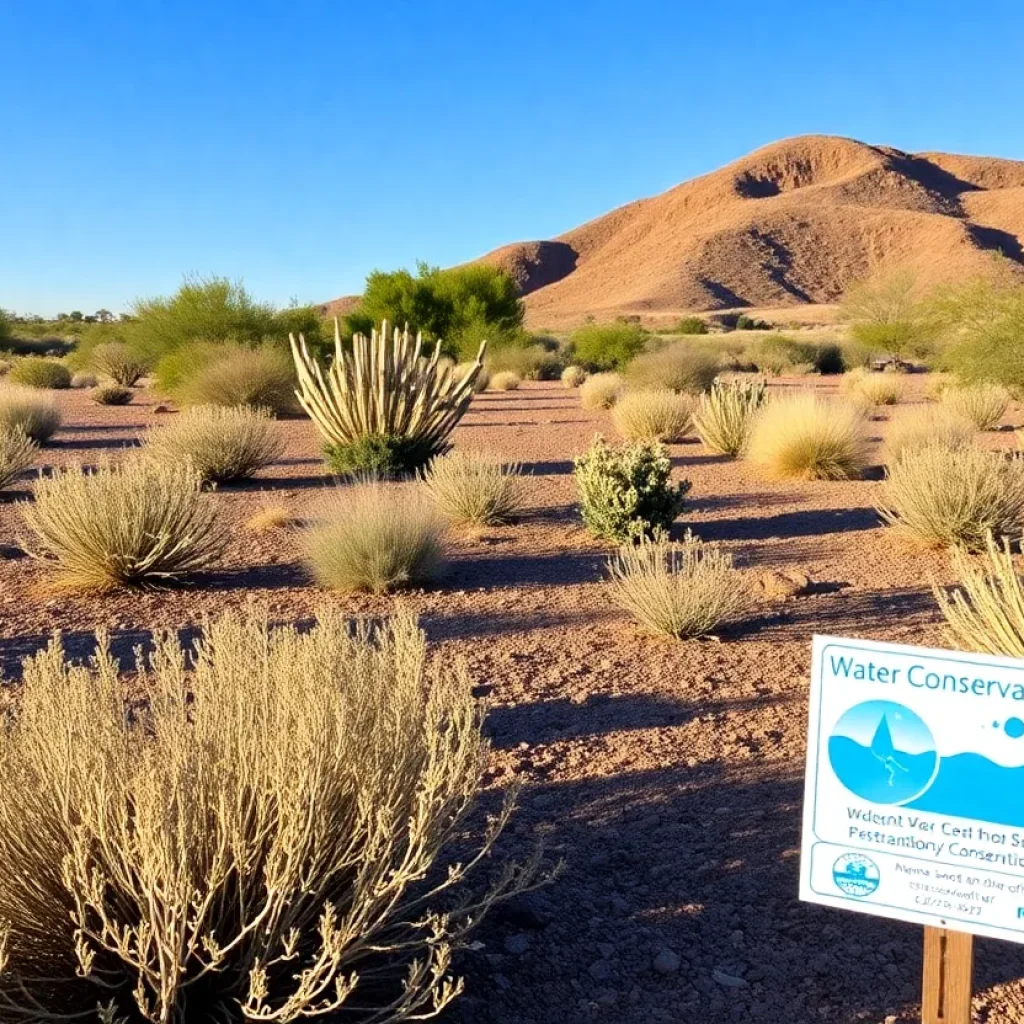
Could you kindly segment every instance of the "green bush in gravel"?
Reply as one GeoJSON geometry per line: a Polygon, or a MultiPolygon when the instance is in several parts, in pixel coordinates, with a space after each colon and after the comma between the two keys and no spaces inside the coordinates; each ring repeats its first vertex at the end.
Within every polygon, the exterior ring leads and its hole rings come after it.
{"type": "Polygon", "coordinates": [[[72,374],[66,365],[55,360],[37,357],[27,357],[18,361],[9,373],[9,379],[13,382],[40,389],[66,389],[71,386],[72,374]]]}

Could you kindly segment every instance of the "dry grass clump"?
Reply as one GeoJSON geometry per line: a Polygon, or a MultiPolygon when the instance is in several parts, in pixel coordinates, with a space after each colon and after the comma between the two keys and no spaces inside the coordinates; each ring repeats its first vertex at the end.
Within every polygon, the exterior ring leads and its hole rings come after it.
{"type": "Polygon", "coordinates": [[[464,667],[430,657],[414,618],[403,614],[372,629],[325,608],[312,629],[270,628],[262,614],[230,612],[206,624],[193,652],[186,653],[170,630],[158,635],[152,655],[138,667],[137,687],[149,700],[126,714],[123,685],[103,631],[94,663],[69,664],[59,637],[25,664],[18,714],[0,724],[0,922],[0,1017],[6,1021],[288,1021],[345,1018],[389,1022],[432,1017],[461,993],[462,981],[451,974],[452,951],[496,900],[537,884],[536,859],[496,866],[486,886],[475,879],[512,811],[511,798],[479,832],[468,821],[487,764],[481,712],[464,667]]]}
{"type": "Polygon", "coordinates": [[[624,383],[622,378],[619,374],[609,372],[590,375],[579,387],[581,405],[584,409],[593,411],[600,410],[606,410],[612,408],[624,393],[624,383]]]}
{"type": "Polygon", "coordinates": [[[4,489],[31,467],[35,460],[38,450],[36,443],[20,430],[9,428],[0,428],[0,490],[4,489]]]}
{"type": "Polygon", "coordinates": [[[76,468],[56,469],[51,477],[37,480],[34,502],[23,505],[22,516],[36,538],[36,548],[28,552],[50,566],[59,584],[70,588],[104,590],[122,586],[149,586],[179,581],[190,573],[211,566],[224,548],[225,534],[210,500],[201,494],[201,478],[189,465],[163,464],[141,459],[130,459],[118,465],[106,463],[89,472],[76,468]]]}
{"type": "Polygon", "coordinates": [[[247,349],[239,348],[201,367],[180,386],[179,396],[188,405],[214,405],[228,407],[249,407],[267,409],[276,414],[286,414],[296,409],[295,378],[291,363],[286,353],[272,348],[247,349]]]}
{"type": "Polygon", "coordinates": [[[375,481],[366,481],[347,487],[339,488],[328,517],[307,531],[304,545],[308,565],[313,576],[322,586],[341,591],[365,591],[378,594],[400,588],[427,584],[438,575],[444,564],[446,521],[426,494],[417,489],[399,488],[375,481]]]}
{"type": "Polygon", "coordinates": [[[628,393],[617,402],[612,411],[613,424],[625,440],[655,440],[669,443],[681,441],[691,429],[694,400],[688,395],[668,390],[652,390],[628,393]]]}
{"type": "Polygon", "coordinates": [[[958,414],[944,407],[929,405],[906,408],[893,418],[885,440],[884,455],[886,463],[892,463],[909,451],[915,451],[932,444],[950,449],[961,448],[973,442],[975,429],[972,423],[958,414]]]}
{"type": "Polygon", "coordinates": [[[754,419],[745,453],[746,458],[766,471],[770,477],[833,480],[851,479],[859,476],[867,465],[869,446],[864,415],[850,404],[825,400],[809,391],[775,399],[760,410],[754,419]]]}
{"type": "Polygon", "coordinates": [[[947,408],[972,422],[978,430],[986,431],[995,429],[999,424],[1009,405],[1011,396],[1007,390],[1000,385],[986,384],[947,387],[942,393],[941,402],[947,408]]]}
{"type": "Polygon", "coordinates": [[[971,446],[953,450],[939,445],[931,445],[914,451],[908,451],[888,468],[878,507],[883,519],[909,540],[927,546],[962,546],[972,550],[984,549],[988,533],[1000,536],[1019,533],[1024,522],[1024,464],[971,446]]]}
{"type": "Polygon", "coordinates": [[[1001,545],[991,535],[986,538],[986,548],[980,565],[959,548],[952,551],[953,566],[959,579],[959,587],[948,592],[936,586],[935,594],[957,648],[1016,658],[1024,658],[1024,583],[1015,568],[1009,538],[1004,538],[1001,545]]]}
{"type": "Polygon", "coordinates": [[[567,388],[572,389],[580,387],[588,377],[587,371],[583,367],[576,365],[570,365],[563,370],[560,378],[563,385],[567,388]]]}
{"type": "Polygon", "coordinates": [[[740,575],[733,565],[732,556],[715,545],[706,545],[688,531],[682,543],[675,543],[662,539],[624,545],[609,563],[612,599],[651,632],[682,639],[706,636],[722,624],[737,617],[747,604],[740,575]]]}
{"type": "Polygon", "coordinates": [[[122,342],[108,342],[96,346],[89,355],[89,366],[102,376],[124,387],[132,387],[147,373],[147,364],[122,342]]]}
{"type": "Polygon", "coordinates": [[[898,403],[903,393],[903,380],[900,375],[891,373],[876,373],[861,367],[844,374],[840,382],[840,390],[855,403],[868,407],[874,407],[894,405],[898,403]]]}
{"type": "Polygon", "coordinates": [[[261,533],[276,529],[281,529],[294,525],[298,520],[287,506],[280,504],[273,504],[265,507],[250,517],[245,524],[247,530],[254,533],[261,533]]]}
{"type": "Polygon", "coordinates": [[[519,375],[512,371],[502,371],[495,374],[490,378],[489,387],[496,391],[511,391],[516,390],[521,386],[522,381],[519,375]]]}
{"type": "Polygon", "coordinates": [[[525,496],[518,464],[507,463],[497,458],[478,453],[456,450],[434,460],[422,478],[424,486],[448,521],[462,525],[486,526],[507,523],[523,510],[525,503],[525,496]]]}
{"type": "Polygon", "coordinates": [[[459,383],[474,371],[478,369],[477,375],[473,378],[472,389],[473,393],[482,393],[488,389],[490,382],[490,376],[486,368],[482,366],[478,368],[477,364],[472,362],[467,362],[456,365],[453,372],[454,378],[459,383]]]}
{"type": "Polygon", "coordinates": [[[281,456],[284,446],[275,421],[268,411],[246,407],[199,406],[185,411],[170,424],[149,431],[144,451],[151,457],[168,464],[183,462],[191,465],[207,483],[222,483],[246,478],[281,456]]]}
{"type": "Polygon", "coordinates": [[[767,387],[765,383],[723,382],[719,381],[698,400],[693,416],[694,425],[702,441],[713,453],[737,457],[745,447],[756,413],[767,402],[767,387]]]}
{"type": "Polygon", "coordinates": [[[71,377],[70,387],[73,389],[84,389],[95,388],[98,382],[97,378],[93,374],[85,373],[76,373],[71,377]]]}
{"type": "Polygon", "coordinates": [[[110,406],[121,406],[129,404],[132,400],[134,393],[131,388],[117,384],[106,384],[95,388],[90,395],[91,400],[96,404],[110,406]]]}
{"type": "Polygon", "coordinates": [[[941,400],[943,394],[949,387],[955,385],[956,379],[952,374],[941,372],[929,372],[926,377],[923,389],[924,396],[929,400],[937,402],[941,400]]]}
{"type": "Polygon", "coordinates": [[[30,387],[4,384],[0,386],[0,429],[17,429],[39,444],[45,443],[59,428],[62,419],[59,405],[54,397],[30,387]]]}
{"type": "Polygon", "coordinates": [[[716,356],[706,349],[683,342],[668,345],[663,348],[636,356],[626,368],[626,377],[631,387],[639,389],[657,388],[692,394],[699,394],[709,389],[719,372],[719,362],[716,356]]]}

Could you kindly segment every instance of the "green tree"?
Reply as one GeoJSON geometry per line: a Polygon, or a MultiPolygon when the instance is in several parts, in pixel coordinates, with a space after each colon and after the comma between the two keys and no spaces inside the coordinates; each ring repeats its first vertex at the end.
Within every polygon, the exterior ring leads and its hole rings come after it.
{"type": "Polygon", "coordinates": [[[75,322],[81,322],[83,319],[83,315],[81,311],[77,310],[73,310],[69,315],[69,319],[75,322]]]}
{"type": "Polygon", "coordinates": [[[0,344],[6,343],[12,337],[12,320],[11,315],[0,306],[0,344]]]}
{"type": "Polygon", "coordinates": [[[931,332],[926,305],[918,298],[915,277],[907,271],[901,271],[870,279],[852,285],[843,297],[840,309],[840,319],[849,325],[852,338],[869,349],[891,355],[896,362],[901,362],[909,355],[924,355],[928,352],[931,332]]]}

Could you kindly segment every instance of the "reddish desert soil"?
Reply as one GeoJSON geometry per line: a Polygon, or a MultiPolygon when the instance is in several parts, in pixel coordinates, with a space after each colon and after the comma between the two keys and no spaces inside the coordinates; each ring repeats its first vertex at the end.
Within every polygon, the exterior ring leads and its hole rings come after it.
{"type": "MultiPolygon", "coordinates": [[[[602,577],[606,549],[583,532],[574,505],[571,462],[598,430],[613,433],[606,415],[581,412],[576,393],[538,382],[509,393],[479,395],[455,436],[456,444],[519,458],[530,477],[530,511],[517,525],[454,538],[450,573],[441,587],[401,598],[418,611],[431,642],[442,655],[463,657],[492,706],[487,729],[493,739],[492,796],[516,778],[524,785],[520,810],[502,846],[522,855],[539,838],[568,865],[556,883],[494,914],[478,933],[479,947],[461,956],[468,991],[447,1019],[468,1024],[561,1024],[568,1021],[665,1022],[907,1022],[917,1019],[921,929],[801,904],[795,899],[810,639],[814,631],[942,646],[944,636],[929,585],[951,579],[946,555],[910,552],[880,526],[873,508],[879,479],[839,483],[768,483],[752,467],[710,455],[696,441],[671,448],[677,472],[693,480],[692,497],[680,523],[732,550],[750,585],[765,571],[801,570],[814,581],[809,596],[759,604],[752,617],[716,641],[679,643],[645,635],[609,603],[602,577]]],[[[204,615],[257,597],[278,620],[301,620],[329,601],[357,614],[385,612],[394,599],[329,595],[310,585],[302,570],[295,526],[253,534],[242,526],[258,510],[283,503],[299,519],[310,515],[329,498],[316,435],[307,420],[283,421],[287,456],[248,485],[222,489],[210,497],[238,527],[224,565],[185,590],[93,596],[54,595],[42,566],[7,549],[0,565],[0,660],[13,681],[20,661],[59,627],[75,657],[89,653],[95,628],[107,627],[125,657],[157,627],[194,628],[204,615]]],[[[116,457],[144,430],[164,422],[145,391],[129,408],[97,408],[81,393],[65,392],[66,426],[42,455],[45,467],[116,457]]],[[[1009,943],[977,943],[976,1021],[1024,1021],[1024,950],[1009,943]]],[[[0,508],[0,545],[18,545],[21,529],[17,501],[29,498],[29,482],[0,508]]],[[[907,377],[908,397],[920,396],[922,377],[907,377]]],[[[837,387],[828,379],[775,385],[837,387]]],[[[996,433],[986,443],[1010,447],[1012,435],[996,433]]]]}

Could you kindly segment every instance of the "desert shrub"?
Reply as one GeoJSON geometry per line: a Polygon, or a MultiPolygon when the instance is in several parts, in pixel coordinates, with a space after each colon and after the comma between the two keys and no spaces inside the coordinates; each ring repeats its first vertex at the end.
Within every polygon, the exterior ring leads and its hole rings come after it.
{"type": "Polygon", "coordinates": [[[575,476],[584,523],[595,536],[616,541],[630,540],[668,530],[679,514],[691,485],[685,480],[674,485],[670,483],[671,463],[666,450],[660,443],[646,441],[628,443],[618,449],[610,446],[598,435],[589,451],[575,460],[575,476]]]}
{"type": "Polygon", "coordinates": [[[772,329],[772,325],[767,321],[744,314],[739,314],[735,319],[734,324],[734,328],[739,331],[767,331],[772,329]]]}
{"type": "Polygon", "coordinates": [[[116,384],[106,384],[93,389],[90,396],[93,402],[100,405],[117,406],[122,406],[130,403],[134,397],[134,393],[131,388],[116,384]]]}
{"type": "Polygon", "coordinates": [[[910,273],[901,271],[882,277],[878,277],[853,284],[843,297],[840,309],[840,319],[848,325],[852,340],[873,352],[888,354],[900,363],[910,355],[924,355],[930,347],[929,313],[916,295],[916,281],[910,273]]]}
{"type": "Polygon", "coordinates": [[[132,690],[149,697],[126,711],[124,685],[104,632],[90,664],[70,663],[59,637],[25,664],[17,714],[0,723],[0,862],[0,920],[4,921],[6,969],[0,973],[0,1005],[4,1020],[183,1021],[300,1020],[310,1016],[393,1022],[434,1016],[462,990],[450,971],[452,951],[494,902],[536,880],[533,864],[498,867],[489,884],[478,884],[473,870],[487,861],[513,807],[510,799],[481,831],[468,822],[487,762],[481,712],[463,666],[431,657],[413,617],[402,614],[371,629],[326,607],[311,628],[271,627],[258,611],[231,612],[204,624],[203,634],[187,652],[171,630],[159,633],[148,659],[139,654],[132,690]]]}
{"type": "Polygon", "coordinates": [[[1009,405],[1010,399],[1009,391],[999,385],[980,383],[975,385],[947,387],[941,394],[941,402],[949,410],[969,420],[980,431],[994,430],[999,424],[1009,405]]]}
{"type": "Polygon", "coordinates": [[[37,444],[19,429],[5,427],[0,429],[0,491],[5,489],[34,463],[38,450],[37,444]]]}
{"type": "Polygon", "coordinates": [[[891,421],[886,438],[884,450],[885,462],[891,463],[902,457],[905,453],[915,451],[933,444],[951,449],[961,448],[971,443],[976,432],[973,424],[958,414],[942,407],[930,406],[920,406],[904,409],[891,421]]]}
{"type": "Polygon", "coordinates": [[[293,512],[287,505],[269,503],[246,520],[245,525],[246,529],[254,533],[263,533],[271,530],[284,528],[298,524],[299,520],[293,512]]]}
{"type": "Polygon", "coordinates": [[[997,536],[1020,533],[1024,520],[1024,465],[972,446],[952,450],[941,445],[931,445],[908,453],[889,466],[878,505],[882,518],[904,537],[922,545],[935,547],[959,545],[973,550],[983,549],[989,532],[997,536]]]}
{"type": "Polygon", "coordinates": [[[814,366],[817,353],[815,346],[805,342],[801,342],[787,336],[772,334],[758,339],[750,344],[745,351],[748,357],[762,373],[773,375],[792,373],[796,365],[814,366]]]}
{"type": "Polygon", "coordinates": [[[201,495],[201,477],[189,465],[169,465],[131,458],[117,465],[107,463],[87,472],[78,467],[55,470],[51,477],[37,480],[34,503],[23,505],[22,514],[37,542],[32,554],[51,568],[59,583],[74,588],[103,590],[121,586],[159,585],[180,580],[189,573],[210,566],[221,553],[226,536],[207,497],[201,495]]]}
{"type": "Polygon", "coordinates": [[[669,390],[647,390],[627,393],[612,409],[612,420],[619,434],[627,440],[655,440],[670,443],[681,441],[691,429],[694,398],[688,395],[678,394],[669,390]]]}
{"type": "Polygon", "coordinates": [[[835,342],[823,342],[814,347],[814,358],[813,362],[815,371],[823,375],[836,375],[844,373],[847,367],[843,346],[835,342]]]}
{"type": "Polygon", "coordinates": [[[836,480],[858,477],[866,466],[869,449],[864,417],[855,407],[845,403],[826,401],[810,391],[774,399],[757,413],[752,426],[745,453],[746,457],[773,477],[836,480]]]}
{"type": "Polygon", "coordinates": [[[274,419],[264,410],[247,407],[198,406],[187,410],[167,425],[149,430],[144,450],[149,457],[170,464],[189,463],[207,483],[222,483],[247,478],[279,457],[283,450],[283,443],[274,419]]]}
{"type": "Polygon", "coordinates": [[[248,407],[265,409],[280,415],[295,411],[296,406],[295,389],[295,376],[288,356],[281,350],[265,347],[254,349],[226,349],[223,356],[198,369],[194,375],[187,376],[175,395],[187,405],[214,405],[226,407],[248,407]]]}
{"type": "Polygon", "coordinates": [[[442,348],[436,344],[430,358],[421,358],[422,338],[413,339],[407,330],[390,334],[386,323],[369,338],[357,334],[350,353],[343,348],[336,323],[336,357],[325,374],[302,342],[292,339],[292,353],[299,380],[298,401],[324,437],[327,462],[338,473],[402,474],[419,470],[449,447],[448,436],[471,404],[475,376],[481,371],[486,347],[481,345],[474,368],[461,377],[438,367],[442,348]]]}
{"type": "Polygon", "coordinates": [[[706,322],[702,318],[695,316],[689,316],[681,319],[675,328],[675,332],[684,335],[704,335],[708,334],[708,327],[706,322]]]}
{"type": "Polygon", "coordinates": [[[6,376],[10,371],[14,365],[11,361],[0,359],[0,376],[6,376]]]}
{"type": "Polygon", "coordinates": [[[668,389],[676,392],[699,394],[709,389],[718,375],[719,365],[717,358],[708,350],[683,342],[670,345],[658,350],[641,354],[631,361],[626,370],[626,378],[631,387],[639,389],[650,388],[668,389]]]}
{"type": "Polygon", "coordinates": [[[706,545],[688,531],[680,544],[661,539],[624,545],[609,563],[612,600],[650,631],[680,639],[700,637],[710,634],[719,626],[737,617],[745,607],[746,599],[740,575],[733,565],[732,556],[715,545],[706,545]]]}
{"type": "Polygon", "coordinates": [[[632,359],[642,351],[649,336],[640,325],[624,321],[619,321],[607,324],[587,324],[574,331],[570,337],[570,346],[574,361],[589,371],[609,371],[621,369],[632,359]]]}
{"type": "Polygon", "coordinates": [[[720,382],[713,386],[710,392],[700,396],[693,415],[694,424],[703,443],[714,453],[737,457],[745,447],[755,415],[767,400],[767,388],[764,382],[720,382]]]}
{"type": "Polygon", "coordinates": [[[963,549],[955,548],[952,552],[953,567],[958,579],[958,587],[949,591],[934,586],[935,595],[956,647],[960,649],[1015,658],[1024,658],[1024,584],[1015,567],[1009,538],[1004,538],[1000,544],[991,535],[986,538],[985,552],[979,565],[963,549]]]}
{"type": "Polygon", "coordinates": [[[897,404],[902,394],[903,384],[901,377],[893,374],[878,373],[863,369],[855,369],[844,374],[840,382],[840,390],[856,403],[869,408],[897,404]]]}
{"type": "Polygon", "coordinates": [[[62,419],[60,409],[54,397],[43,394],[32,387],[5,384],[0,385],[0,429],[17,429],[39,444],[45,443],[58,430],[62,419]]]}
{"type": "Polygon", "coordinates": [[[488,389],[490,382],[490,376],[485,367],[478,367],[476,363],[459,363],[454,370],[454,380],[458,383],[472,374],[475,368],[479,371],[472,378],[471,389],[473,393],[482,393],[488,389]]]}
{"type": "Polygon", "coordinates": [[[588,377],[579,387],[581,405],[584,409],[593,411],[610,409],[620,398],[624,392],[624,382],[618,374],[612,373],[597,373],[588,377]]]}
{"type": "Polygon", "coordinates": [[[509,391],[516,390],[520,387],[522,382],[520,377],[515,373],[511,371],[503,371],[493,375],[490,380],[489,388],[498,391],[509,391]]]}
{"type": "Polygon", "coordinates": [[[400,588],[426,584],[436,578],[444,564],[446,524],[441,514],[427,495],[418,489],[399,488],[377,481],[365,481],[348,487],[339,488],[328,516],[307,531],[304,544],[307,563],[314,578],[323,586],[340,591],[365,591],[378,594],[400,588]]]}
{"type": "Polygon", "coordinates": [[[26,357],[19,360],[8,374],[8,378],[13,382],[38,389],[66,389],[70,387],[72,376],[70,371],[66,365],[55,360],[38,357],[26,357]]]}
{"type": "Polygon", "coordinates": [[[540,343],[527,346],[507,345],[491,351],[487,361],[487,368],[492,375],[504,372],[511,372],[525,380],[554,380],[558,378],[564,366],[564,361],[560,353],[549,349],[540,343]]]}
{"type": "Polygon", "coordinates": [[[578,388],[584,383],[587,378],[587,372],[581,367],[577,365],[570,365],[563,370],[561,376],[561,380],[564,386],[571,389],[578,388]]]}
{"type": "Polygon", "coordinates": [[[121,386],[130,387],[136,384],[146,373],[148,368],[145,362],[126,344],[119,342],[108,342],[96,346],[89,355],[89,366],[102,376],[121,386]]]}
{"type": "Polygon", "coordinates": [[[478,453],[456,450],[434,460],[423,477],[424,486],[448,521],[463,525],[486,526],[510,522],[524,508],[525,498],[518,464],[506,463],[499,459],[478,453]]]}
{"type": "Polygon", "coordinates": [[[71,377],[70,387],[74,389],[87,389],[96,387],[98,381],[94,375],[86,373],[76,373],[71,377]]]}
{"type": "Polygon", "coordinates": [[[952,374],[940,372],[932,372],[927,375],[924,384],[923,393],[927,399],[937,402],[940,401],[945,390],[956,383],[956,379],[952,374]]]}

